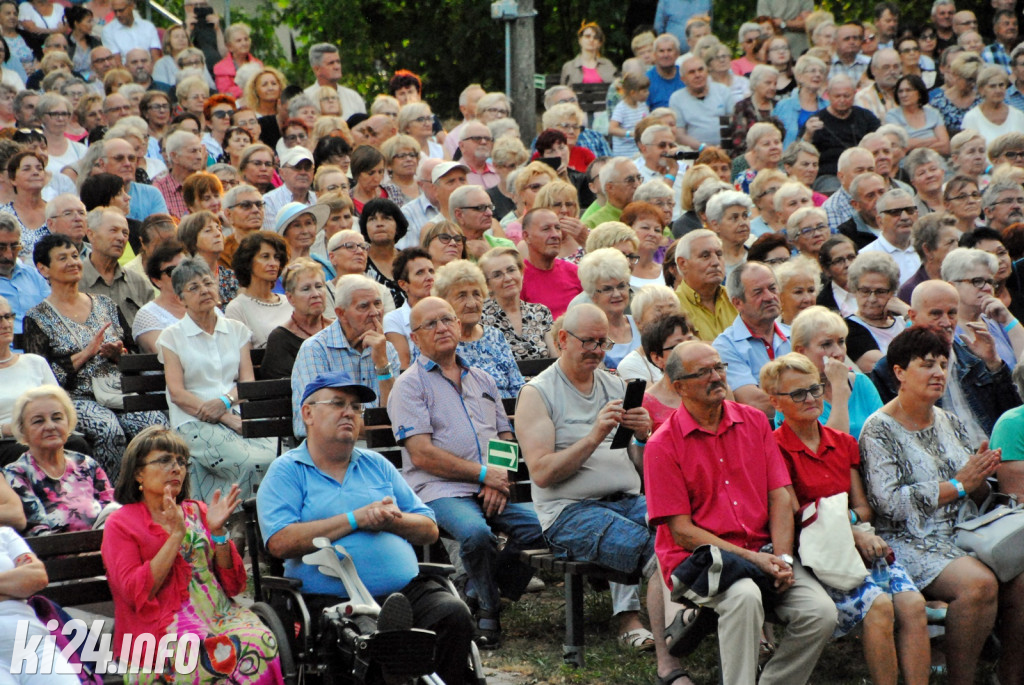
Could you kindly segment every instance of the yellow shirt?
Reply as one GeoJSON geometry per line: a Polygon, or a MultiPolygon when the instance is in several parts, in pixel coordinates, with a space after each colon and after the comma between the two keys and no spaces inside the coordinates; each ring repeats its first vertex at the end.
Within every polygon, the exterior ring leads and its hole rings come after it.
{"type": "Polygon", "coordinates": [[[697,330],[697,336],[702,340],[711,342],[721,333],[733,323],[738,313],[728,296],[724,287],[719,285],[711,310],[701,301],[701,297],[682,280],[676,291],[683,311],[697,330]]]}

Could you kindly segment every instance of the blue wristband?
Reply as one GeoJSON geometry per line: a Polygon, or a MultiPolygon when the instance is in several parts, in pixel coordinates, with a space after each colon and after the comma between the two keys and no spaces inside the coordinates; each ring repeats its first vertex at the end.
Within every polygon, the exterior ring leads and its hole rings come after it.
{"type": "Polygon", "coordinates": [[[852,509],[850,509],[849,512],[850,523],[852,524],[856,524],[858,522],[859,518],[856,512],[852,509]]]}
{"type": "Polygon", "coordinates": [[[346,515],[348,521],[352,531],[358,530],[358,525],[354,513],[350,511],[346,515]]]}
{"type": "Polygon", "coordinates": [[[226,409],[230,411],[232,405],[230,399],[225,395],[223,395],[218,398],[225,404],[226,409]]]}
{"type": "Polygon", "coordinates": [[[967,493],[963,485],[956,478],[950,479],[950,483],[954,486],[957,491],[958,499],[962,499],[966,497],[967,493]]]}
{"type": "Polygon", "coordinates": [[[1020,323],[1018,319],[1013,319],[1013,321],[1005,326],[1003,329],[1005,333],[1008,333],[1020,323]]]}
{"type": "Polygon", "coordinates": [[[214,535],[211,531],[211,538],[214,543],[220,545],[228,543],[228,534],[226,533],[220,536],[214,535]]]}
{"type": "Polygon", "coordinates": [[[481,465],[481,470],[478,477],[478,482],[482,484],[485,482],[486,475],[487,471],[487,467],[486,463],[481,465]]]}
{"type": "Polygon", "coordinates": [[[633,444],[637,445],[642,447],[646,445],[646,441],[642,441],[640,440],[634,435],[632,439],[633,444]]]}

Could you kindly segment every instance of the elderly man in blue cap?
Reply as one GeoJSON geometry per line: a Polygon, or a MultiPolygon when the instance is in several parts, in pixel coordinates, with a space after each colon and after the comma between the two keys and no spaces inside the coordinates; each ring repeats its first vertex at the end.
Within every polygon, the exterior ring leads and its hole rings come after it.
{"type": "Polygon", "coordinates": [[[437,674],[449,685],[465,682],[467,661],[474,627],[469,608],[434,577],[420,575],[413,545],[431,544],[439,537],[433,513],[412,491],[395,467],[380,454],[354,446],[363,426],[363,404],[376,401],[376,393],[341,370],[318,375],[306,385],[301,400],[301,414],[308,433],[305,441],[273,462],[257,494],[260,527],[268,550],[274,556],[285,559],[285,576],[299,579],[312,614],[348,596],[341,582],[302,562],[302,555],[315,551],[312,539],[323,536],[346,547],[361,579],[375,598],[398,592],[406,596],[412,605],[414,625],[438,633],[437,674]]]}

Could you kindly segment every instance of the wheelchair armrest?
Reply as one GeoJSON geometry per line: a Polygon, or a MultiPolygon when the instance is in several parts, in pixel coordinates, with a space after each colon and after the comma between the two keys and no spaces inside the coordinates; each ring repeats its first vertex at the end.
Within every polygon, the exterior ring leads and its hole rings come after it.
{"type": "Polygon", "coordinates": [[[297,591],[301,590],[302,585],[302,581],[298,579],[275,576],[262,576],[261,580],[265,588],[279,590],[292,590],[297,591]]]}
{"type": "Polygon", "coordinates": [[[447,564],[425,563],[419,563],[419,573],[426,576],[449,577],[454,575],[456,571],[454,566],[447,564]]]}

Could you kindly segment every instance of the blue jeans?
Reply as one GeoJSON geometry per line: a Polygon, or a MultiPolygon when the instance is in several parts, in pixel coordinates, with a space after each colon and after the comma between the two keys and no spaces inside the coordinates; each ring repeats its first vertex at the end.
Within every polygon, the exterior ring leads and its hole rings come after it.
{"type": "Polygon", "coordinates": [[[532,505],[527,503],[508,503],[502,513],[486,519],[479,500],[476,496],[439,498],[426,504],[434,511],[439,526],[460,544],[460,552],[473,592],[479,601],[481,610],[498,612],[502,595],[514,600],[519,598],[532,577],[533,572],[530,566],[520,561],[518,555],[520,550],[544,547],[543,535],[532,505]],[[503,551],[499,551],[495,532],[502,532],[509,536],[503,551]]]}
{"type": "Polygon", "coordinates": [[[612,501],[602,500],[586,500],[572,504],[566,507],[544,534],[553,552],[559,553],[573,560],[597,563],[625,573],[640,573],[654,554],[654,532],[648,525],[646,519],[647,510],[645,497],[641,495],[625,495],[620,499],[612,501]]]}

